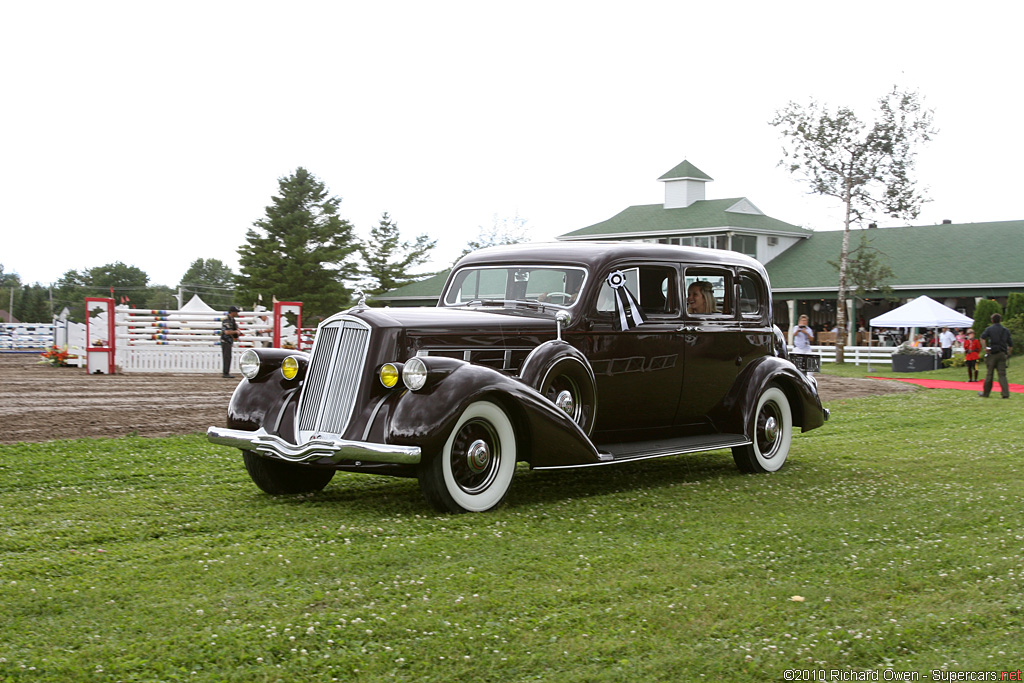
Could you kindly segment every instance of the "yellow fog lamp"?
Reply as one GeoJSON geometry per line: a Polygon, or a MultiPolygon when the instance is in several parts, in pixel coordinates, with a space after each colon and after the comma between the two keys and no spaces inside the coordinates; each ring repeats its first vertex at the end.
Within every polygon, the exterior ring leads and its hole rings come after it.
{"type": "Polygon", "coordinates": [[[389,389],[394,388],[398,385],[402,374],[402,364],[390,363],[386,363],[381,366],[378,375],[383,386],[389,389]]]}
{"type": "Polygon", "coordinates": [[[298,359],[294,356],[288,356],[283,361],[281,367],[282,375],[288,380],[294,379],[298,374],[300,367],[298,359]]]}

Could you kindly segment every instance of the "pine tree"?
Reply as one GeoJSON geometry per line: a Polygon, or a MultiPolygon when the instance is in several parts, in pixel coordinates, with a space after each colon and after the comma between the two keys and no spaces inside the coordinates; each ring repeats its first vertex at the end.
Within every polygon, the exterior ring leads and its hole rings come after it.
{"type": "Polygon", "coordinates": [[[434,273],[411,274],[412,270],[426,262],[437,243],[425,234],[421,234],[413,241],[402,241],[397,223],[393,222],[388,213],[384,211],[377,226],[372,228],[369,240],[360,244],[359,249],[363,264],[358,273],[366,279],[364,286],[366,295],[374,295],[381,294],[432,275],[434,273]]]}
{"type": "Polygon", "coordinates": [[[307,170],[299,166],[292,175],[279,179],[279,193],[266,208],[266,217],[254,222],[254,229],[248,230],[245,243],[238,249],[241,274],[237,280],[236,300],[243,306],[251,306],[261,299],[268,307],[273,299],[304,302],[304,321],[329,316],[348,305],[351,293],[342,282],[355,276],[355,266],[348,260],[358,247],[351,224],[337,215],[341,198],[330,196],[324,184],[307,170]]]}
{"type": "MultiPolygon", "coordinates": [[[[891,287],[886,281],[894,278],[895,274],[888,264],[883,253],[873,246],[865,231],[861,231],[859,245],[849,251],[848,266],[848,280],[856,297],[863,302],[868,298],[884,298],[891,301],[896,301],[891,287]]],[[[839,271],[841,263],[834,261],[827,262],[839,271]]]]}

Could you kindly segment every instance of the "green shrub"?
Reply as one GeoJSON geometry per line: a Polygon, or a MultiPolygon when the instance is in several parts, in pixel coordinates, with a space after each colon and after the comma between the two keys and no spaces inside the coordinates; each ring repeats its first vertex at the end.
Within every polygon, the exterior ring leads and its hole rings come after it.
{"type": "Polygon", "coordinates": [[[1018,292],[1010,292],[1007,299],[1007,303],[1004,314],[1004,319],[1008,320],[1019,316],[1024,315],[1024,293],[1018,292]]]}
{"type": "Polygon", "coordinates": [[[1014,344],[1012,348],[1012,355],[1016,355],[1024,353],[1024,314],[1020,314],[1012,318],[1004,319],[1003,324],[1009,331],[1013,340],[1014,344]]]}
{"type": "Polygon", "coordinates": [[[991,323],[991,316],[996,313],[1002,314],[1002,308],[994,299],[984,299],[977,303],[975,311],[973,329],[979,339],[981,334],[991,323]]]}
{"type": "Polygon", "coordinates": [[[942,360],[942,366],[945,368],[958,368],[965,367],[966,364],[965,355],[961,353],[959,354],[954,354],[951,358],[942,360]]]}

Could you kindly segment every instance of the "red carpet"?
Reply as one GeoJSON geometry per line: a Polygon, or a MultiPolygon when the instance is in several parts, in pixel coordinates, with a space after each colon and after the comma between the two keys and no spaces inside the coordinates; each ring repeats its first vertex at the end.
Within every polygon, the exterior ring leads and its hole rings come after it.
{"type": "MultiPolygon", "coordinates": [[[[892,380],[905,382],[931,388],[948,389],[969,390],[977,392],[983,389],[984,381],[971,382],[947,380],[900,378],[869,376],[868,379],[892,380]]],[[[1010,393],[1024,393],[1024,385],[1010,383],[1009,388],[1010,393]]],[[[997,377],[993,383],[992,395],[999,396],[1001,389],[997,377]]]]}

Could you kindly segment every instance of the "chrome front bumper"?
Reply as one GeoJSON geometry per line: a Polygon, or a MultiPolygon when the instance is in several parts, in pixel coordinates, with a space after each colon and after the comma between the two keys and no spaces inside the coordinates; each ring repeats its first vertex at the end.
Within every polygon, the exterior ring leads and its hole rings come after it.
{"type": "Polygon", "coordinates": [[[210,426],[207,431],[207,439],[212,443],[256,452],[273,457],[293,462],[321,461],[324,457],[334,463],[345,461],[354,461],[374,463],[388,463],[414,465],[420,463],[421,449],[416,446],[403,446],[362,442],[330,438],[313,439],[303,444],[292,444],[277,436],[265,432],[262,428],[256,431],[235,430],[210,426]]]}

